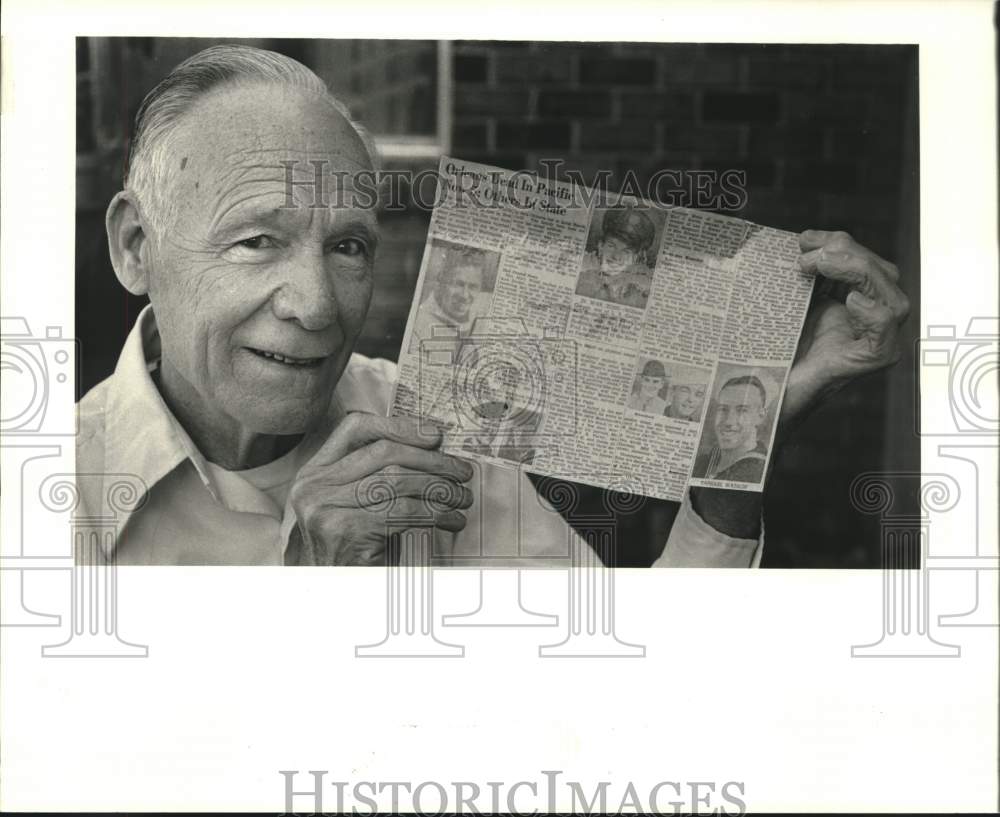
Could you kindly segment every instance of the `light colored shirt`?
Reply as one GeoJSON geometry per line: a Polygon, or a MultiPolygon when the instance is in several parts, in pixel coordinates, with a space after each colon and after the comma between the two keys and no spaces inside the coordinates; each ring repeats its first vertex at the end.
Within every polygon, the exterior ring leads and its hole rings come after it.
{"type": "MultiPolygon", "coordinates": [[[[115,372],[86,395],[78,406],[80,425],[77,450],[77,485],[80,496],[75,518],[109,520],[114,533],[84,553],[83,560],[101,562],[115,558],[119,564],[218,565],[282,565],[290,533],[296,521],[287,496],[299,469],[325,441],[308,433],[293,450],[268,465],[244,471],[229,471],[205,460],[164,402],[151,376],[159,363],[160,343],[153,312],[149,306],[140,315],[125,344],[115,372]],[[143,499],[126,505],[109,498],[121,481],[135,485],[143,499]]],[[[454,538],[454,564],[462,566],[566,566],[571,542],[581,542],[572,527],[538,495],[523,470],[479,463],[471,485],[476,500],[466,514],[470,524],[454,538]]],[[[699,518],[685,498],[656,566],[757,567],[763,540],[735,539],[717,532],[699,518]]],[[[394,363],[353,355],[336,387],[329,411],[333,423],[352,410],[386,415],[397,370],[394,363]]]]}

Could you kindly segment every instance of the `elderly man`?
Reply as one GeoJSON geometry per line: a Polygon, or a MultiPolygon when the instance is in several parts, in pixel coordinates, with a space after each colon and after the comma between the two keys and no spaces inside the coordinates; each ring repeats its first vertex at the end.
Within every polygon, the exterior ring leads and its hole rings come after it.
{"type": "MultiPolygon", "coordinates": [[[[393,364],[352,354],[372,296],[372,266],[379,235],[375,215],[350,180],[376,167],[371,141],[308,68],[277,54],[238,46],[217,46],[188,59],[149,94],[139,111],[126,184],[109,205],[106,221],[112,264],[121,283],[131,292],[150,296],[111,376],[88,393],[79,405],[78,472],[138,476],[146,494],[142,506],[117,518],[118,529],[93,558],[136,564],[376,564],[385,562],[386,502],[364,485],[373,475],[392,486],[402,512],[424,510],[421,499],[431,482],[446,480],[455,488],[437,507],[433,523],[457,553],[480,553],[479,531],[508,540],[520,535],[521,552],[531,556],[564,555],[571,528],[543,502],[527,502],[516,520],[514,499],[533,487],[521,471],[473,466],[440,450],[440,436],[423,434],[413,420],[385,417],[395,374],[393,364]],[[319,172],[338,206],[314,207],[319,172]],[[463,530],[469,507],[481,513],[485,525],[463,530]]],[[[811,232],[802,235],[802,266],[851,285],[846,303],[824,302],[806,333],[784,405],[789,419],[854,376],[882,367],[896,359],[896,327],[908,310],[893,267],[842,234],[811,232]]],[[[701,489],[686,495],[662,548],[659,565],[750,566],[760,558],[760,496],[701,489]]],[[[105,515],[107,491],[83,480],[82,514],[105,515]]]]}
{"type": "Polygon", "coordinates": [[[768,447],[758,439],[760,427],[766,418],[768,396],[762,381],[754,375],[732,377],[723,384],[716,401],[714,424],[716,443],[710,451],[700,456],[694,467],[693,475],[704,478],[757,484],[763,479],[768,447]]]}

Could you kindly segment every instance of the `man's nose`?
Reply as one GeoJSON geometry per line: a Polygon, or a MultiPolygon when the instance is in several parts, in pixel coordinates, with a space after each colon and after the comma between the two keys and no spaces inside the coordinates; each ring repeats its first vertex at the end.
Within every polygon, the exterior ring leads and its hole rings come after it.
{"type": "Polygon", "coordinates": [[[271,299],[275,316],[283,320],[293,320],[309,331],[318,331],[326,328],[336,320],[338,309],[331,275],[327,268],[326,259],[321,251],[299,254],[288,266],[283,283],[271,299]]]}

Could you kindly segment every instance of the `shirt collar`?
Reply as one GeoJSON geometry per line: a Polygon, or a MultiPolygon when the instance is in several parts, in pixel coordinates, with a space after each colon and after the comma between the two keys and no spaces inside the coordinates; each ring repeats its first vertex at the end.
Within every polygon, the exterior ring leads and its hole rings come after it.
{"type": "MultiPolygon", "coordinates": [[[[105,474],[128,474],[140,480],[146,493],[156,484],[187,458],[189,450],[180,436],[187,436],[174,419],[155,386],[150,373],[158,366],[161,351],[159,337],[151,307],[147,306],[142,311],[127,338],[110,382],[105,411],[105,474]]],[[[131,514],[126,513],[122,528],[131,514]]],[[[186,445],[195,448],[188,438],[186,445]]]]}

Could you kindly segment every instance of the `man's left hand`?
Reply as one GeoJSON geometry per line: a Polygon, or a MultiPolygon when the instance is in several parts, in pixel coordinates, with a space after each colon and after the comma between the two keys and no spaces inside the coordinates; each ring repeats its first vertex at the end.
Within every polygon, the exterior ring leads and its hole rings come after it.
{"type": "Polygon", "coordinates": [[[843,302],[824,295],[819,296],[806,319],[797,355],[790,374],[781,416],[782,424],[799,418],[820,399],[830,394],[857,377],[890,366],[900,359],[899,328],[909,315],[909,301],[898,285],[899,272],[897,267],[856,242],[846,233],[808,229],[800,235],[800,264],[803,270],[847,286],[849,290],[843,302]]]}

